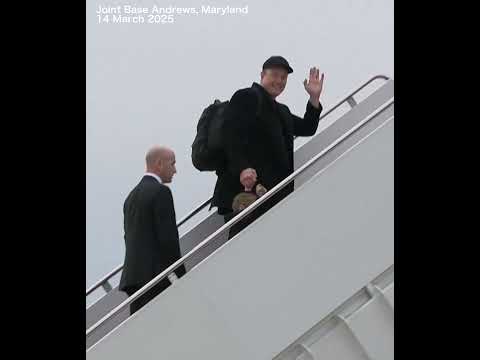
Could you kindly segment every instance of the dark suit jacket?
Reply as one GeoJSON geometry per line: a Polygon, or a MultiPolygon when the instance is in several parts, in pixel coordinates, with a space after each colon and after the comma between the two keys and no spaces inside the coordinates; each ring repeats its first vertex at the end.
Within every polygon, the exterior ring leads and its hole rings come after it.
{"type": "MultiPolygon", "coordinates": [[[[122,292],[132,288],[137,289],[144,285],[181,257],[176,219],[172,195],[170,189],[149,175],[143,177],[139,184],[131,191],[124,203],[124,236],[126,249],[124,266],[119,288],[122,292]]],[[[186,272],[182,265],[176,272],[177,276],[181,276],[186,272]]]]}
{"type": "MultiPolygon", "coordinates": [[[[244,190],[239,180],[240,172],[246,168],[253,168],[257,171],[258,181],[269,190],[293,172],[293,162],[294,136],[313,136],[317,129],[322,106],[316,109],[308,101],[303,119],[292,114],[287,106],[275,101],[260,84],[253,83],[252,87],[239,90],[233,95],[226,110],[224,126],[224,130],[227,158],[227,169],[217,172],[218,177],[214,192],[212,206],[218,206],[220,215],[230,211],[234,196],[244,190]],[[261,95],[261,108],[258,118],[256,114],[258,103],[258,96],[256,91],[261,95]]],[[[283,191],[283,195],[293,190],[293,182],[283,191]]],[[[277,197],[283,197],[281,191],[277,197]]]]}

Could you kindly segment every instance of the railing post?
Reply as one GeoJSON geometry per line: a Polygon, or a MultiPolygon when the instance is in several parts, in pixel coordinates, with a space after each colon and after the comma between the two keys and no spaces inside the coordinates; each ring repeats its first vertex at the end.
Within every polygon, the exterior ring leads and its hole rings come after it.
{"type": "Polygon", "coordinates": [[[352,108],[357,105],[357,103],[353,97],[352,95],[350,98],[349,96],[346,100],[347,102],[352,108]]]}
{"type": "Polygon", "coordinates": [[[102,286],[106,293],[109,293],[112,289],[112,287],[108,280],[106,281],[102,284],[102,286]]]}

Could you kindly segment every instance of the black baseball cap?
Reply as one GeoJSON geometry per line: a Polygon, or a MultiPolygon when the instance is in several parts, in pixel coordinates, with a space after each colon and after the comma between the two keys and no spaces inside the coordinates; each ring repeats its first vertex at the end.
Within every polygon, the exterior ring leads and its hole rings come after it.
{"type": "Polygon", "coordinates": [[[293,71],[286,59],[281,56],[272,56],[266,60],[263,65],[263,70],[264,70],[268,68],[281,67],[286,69],[288,73],[292,73],[293,71]]]}

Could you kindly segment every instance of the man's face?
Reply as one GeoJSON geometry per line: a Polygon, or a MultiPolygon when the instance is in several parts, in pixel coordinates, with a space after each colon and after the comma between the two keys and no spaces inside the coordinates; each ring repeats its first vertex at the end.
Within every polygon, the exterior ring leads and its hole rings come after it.
{"type": "Polygon", "coordinates": [[[167,158],[162,159],[159,165],[159,175],[163,183],[171,183],[173,176],[176,172],[175,162],[175,156],[176,155],[172,154],[166,157],[167,158]]]}
{"type": "Polygon", "coordinates": [[[261,74],[261,84],[264,88],[274,99],[282,93],[286,85],[287,81],[288,73],[286,69],[280,67],[278,68],[271,68],[263,70],[261,74]]]}

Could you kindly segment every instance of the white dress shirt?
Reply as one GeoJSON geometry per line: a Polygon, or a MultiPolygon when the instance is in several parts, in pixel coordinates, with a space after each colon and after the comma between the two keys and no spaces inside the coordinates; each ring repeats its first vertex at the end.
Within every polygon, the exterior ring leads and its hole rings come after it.
{"type": "Polygon", "coordinates": [[[161,185],[162,183],[162,182],[159,176],[153,173],[147,172],[143,175],[148,176],[150,176],[155,178],[161,185]]]}

